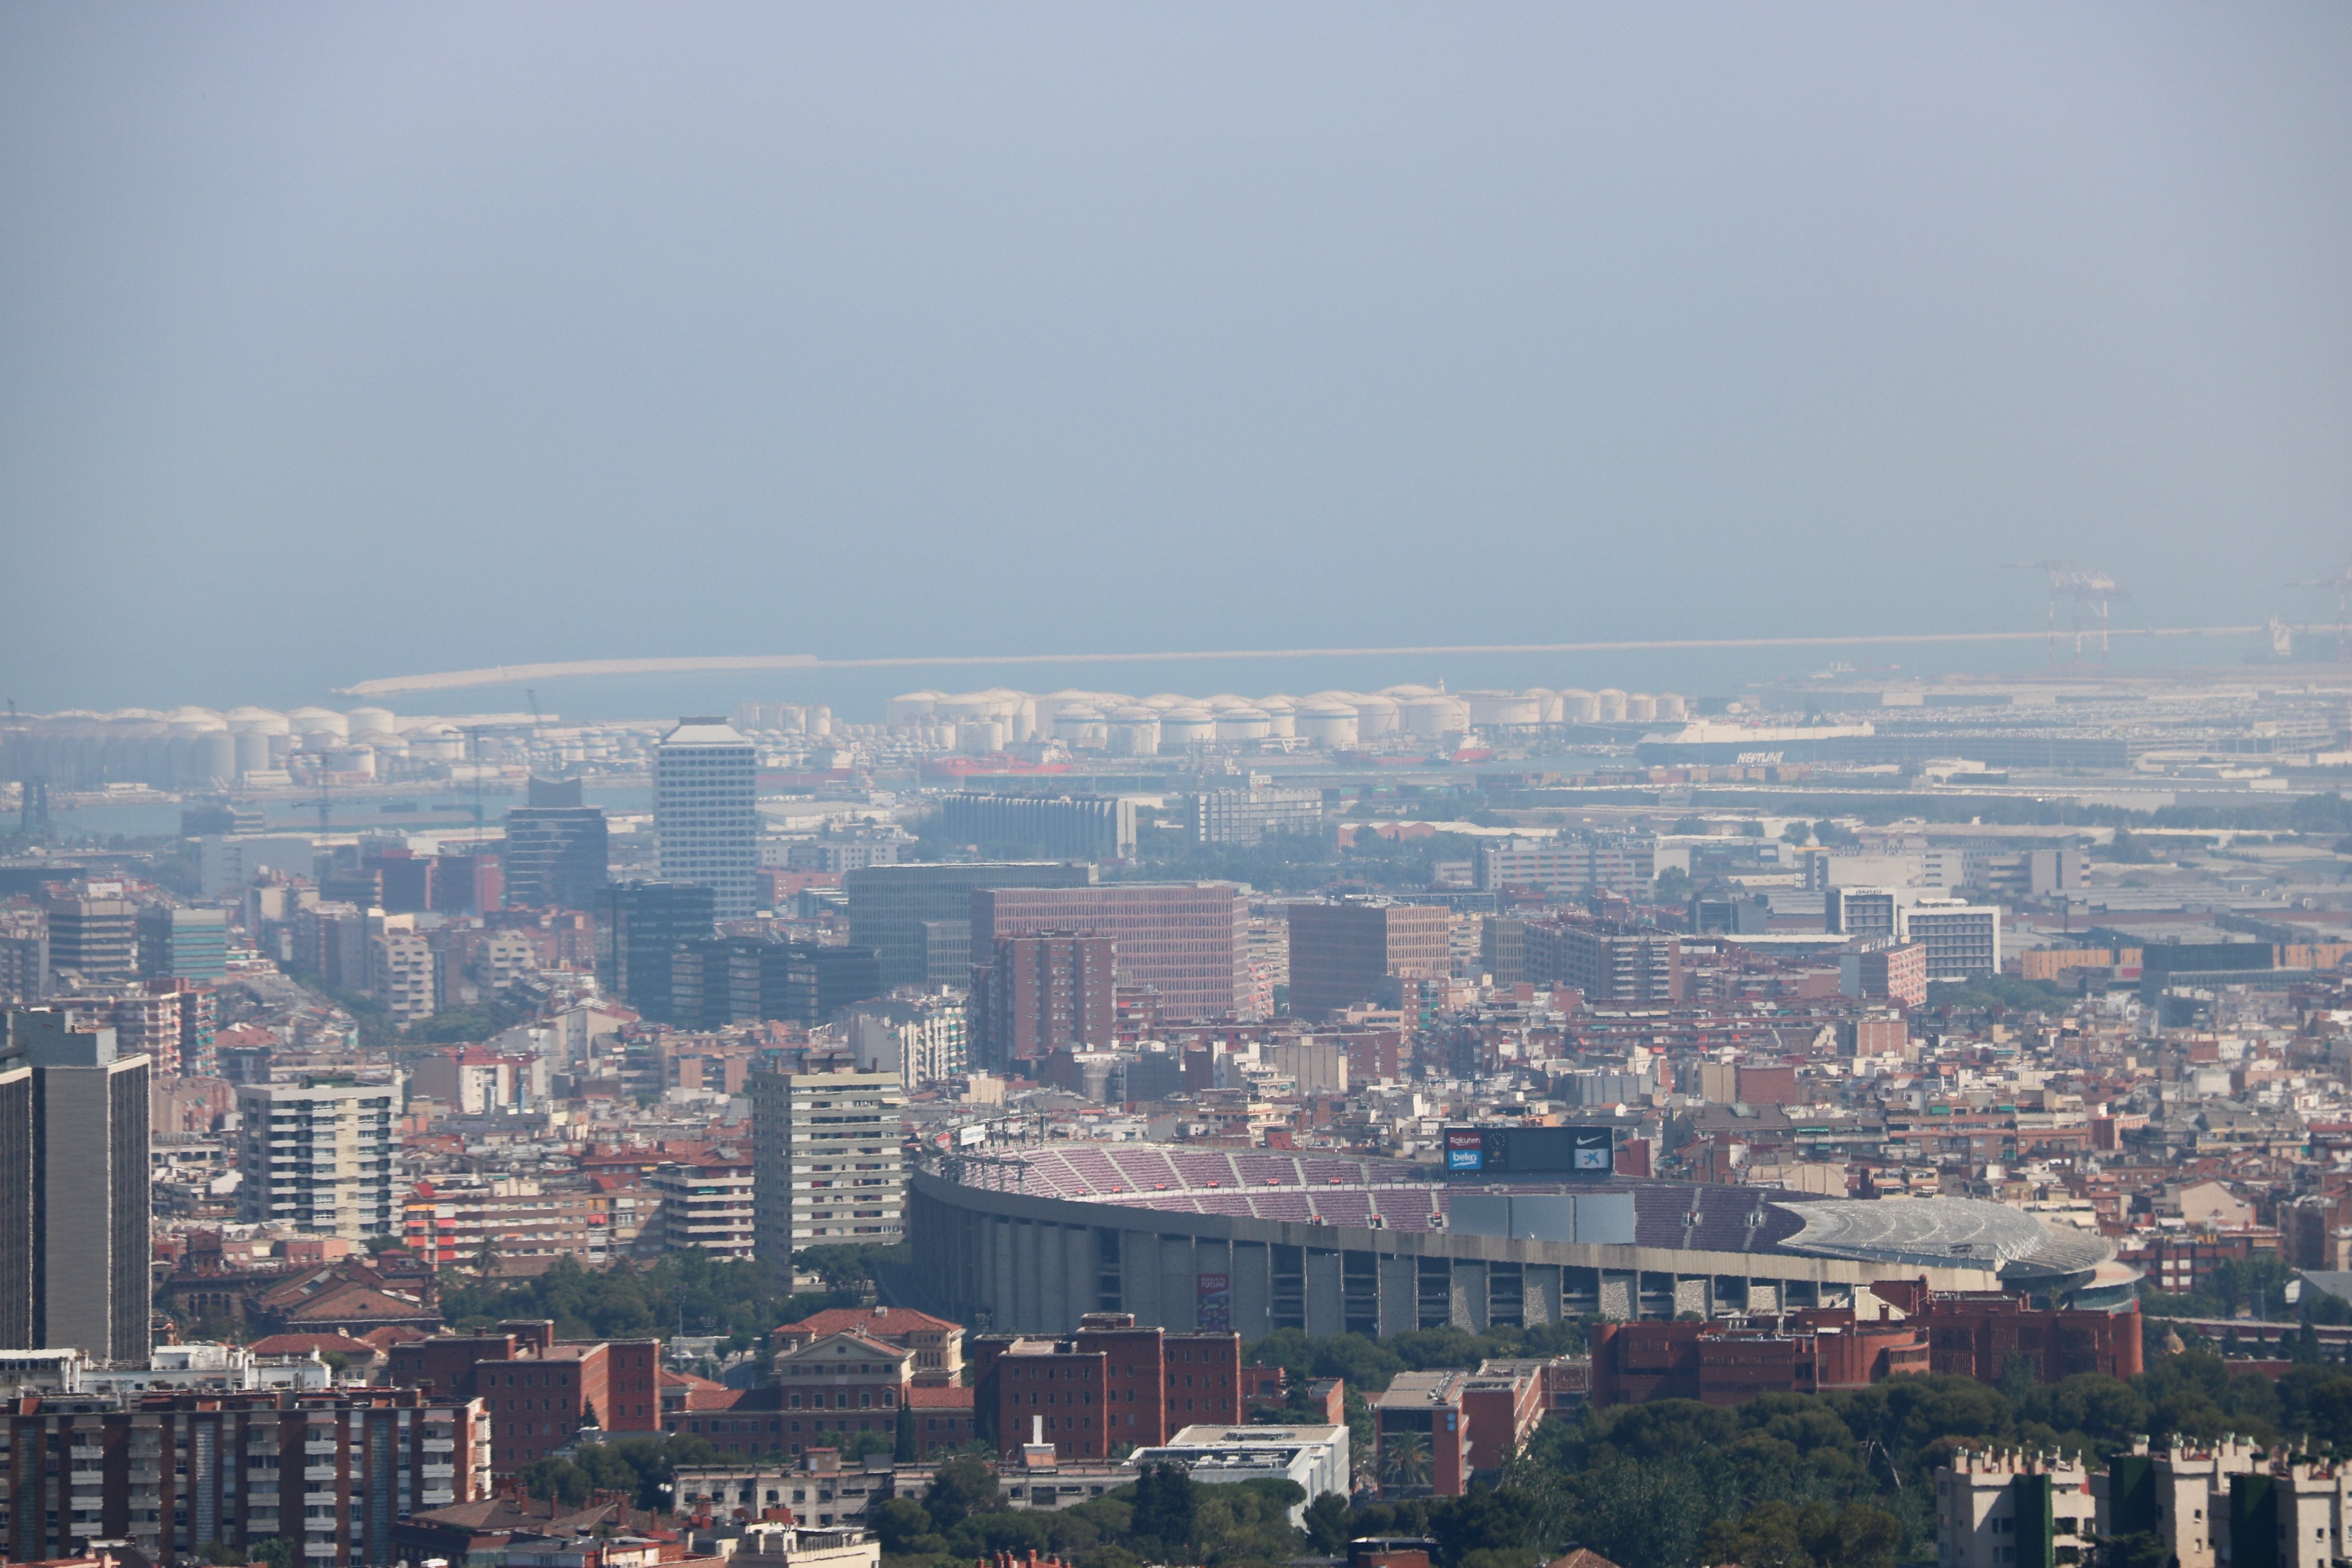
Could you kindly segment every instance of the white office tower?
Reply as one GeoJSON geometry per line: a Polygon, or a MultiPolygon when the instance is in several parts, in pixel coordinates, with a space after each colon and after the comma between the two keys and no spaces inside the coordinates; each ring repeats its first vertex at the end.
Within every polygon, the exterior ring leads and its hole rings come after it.
{"type": "Polygon", "coordinates": [[[687,717],[654,748],[654,800],[660,879],[710,887],[716,894],[715,916],[721,921],[752,914],[759,846],[756,799],[756,754],[752,744],[721,718],[687,717]]]}
{"type": "Polygon", "coordinates": [[[401,1098],[397,1086],[312,1079],[299,1084],[242,1085],[236,1093],[241,1126],[240,1218],[248,1223],[278,1222],[308,1233],[342,1237],[356,1241],[395,1233],[401,1217],[394,1199],[394,1121],[401,1098]]]}
{"type": "Polygon", "coordinates": [[[754,1121],[756,1249],[761,1261],[782,1270],[795,1251],[820,1245],[892,1244],[904,1237],[905,1173],[901,1142],[904,1091],[896,1072],[761,1073],[751,1078],[754,1121]]]}

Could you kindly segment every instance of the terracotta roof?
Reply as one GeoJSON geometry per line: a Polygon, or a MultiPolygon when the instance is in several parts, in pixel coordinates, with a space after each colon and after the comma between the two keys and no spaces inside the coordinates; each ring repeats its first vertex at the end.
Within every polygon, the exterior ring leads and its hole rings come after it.
{"type": "Polygon", "coordinates": [[[1545,1568],[1618,1568],[1617,1564],[1588,1549],[1578,1548],[1547,1564],[1545,1568]]]}
{"type": "Polygon", "coordinates": [[[908,1407],[940,1409],[956,1408],[970,1410],[975,1408],[975,1390],[969,1386],[913,1384],[906,1390],[906,1402],[908,1407]]]}
{"type": "Polygon", "coordinates": [[[342,1321],[438,1321],[438,1315],[416,1301],[362,1286],[352,1285],[325,1293],[286,1314],[289,1323],[342,1321]]]}
{"type": "Polygon", "coordinates": [[[371,1359],[379,1352],[379,1347],[367,1342],[334,1333],[307,1332],[290,1332],[270,1335],[256,1341],[248,1347],[254,1353],[261,1355],[303,1355],[312,1352],[338,1353],[371,1359]]]}
{"type": "Polygon", "coordinates": [[[795,1322],[784,1324],[772,1331],[776,1337],[801,1332],[819,1337],[846,1331],[879,1337],[902,1332],[950,1331],[959,1328],[959,1324],[910,1309],[898,1307],[827,1309],[795,1322]]]}

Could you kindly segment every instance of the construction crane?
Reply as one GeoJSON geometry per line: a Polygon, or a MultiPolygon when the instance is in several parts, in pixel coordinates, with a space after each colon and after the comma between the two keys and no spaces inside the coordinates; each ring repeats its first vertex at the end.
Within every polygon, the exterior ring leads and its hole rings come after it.
{"type": "Polygon", "coordinates": [[[2069,601],[2074,663],[2082,664],[2086,637],[2095,637],[2102,668],[2107,663],[2110,601],[2127,596],[2112,577],[2102,572],[2084,568],[2073,560],[2047,559],[2003,563],[2007,568],[2042,571],[2048,576],[2047,663],[2055,668],[2061,600],[2069,601]]]}
{"type": "Polygon", "coordinates": [[[2352,661],[2352,559],[2332,577],[2301,579],[2289,583],[2289,586],[2332,589],[2337,597],[2337,656],[2340,660],[2352,661]]]}

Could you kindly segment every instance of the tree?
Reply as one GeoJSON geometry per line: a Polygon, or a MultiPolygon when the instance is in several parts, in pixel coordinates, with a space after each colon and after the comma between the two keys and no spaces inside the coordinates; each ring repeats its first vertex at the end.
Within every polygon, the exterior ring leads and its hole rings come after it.
{"type": "Polygon", "coordinates": [[[1334,1556],[1343,1554],[1351,1537],[1349,1507],[1346,1499],[1336,1493],[1326,1493],[1314,1500],[1306,1510],[1305,1526],[1310,1543],[1318,1553],[1334,1556]]]}
{"type": "Polygon", "coordinates": [[[265,1564],[268,1568],[291,1568],[298,1557],[298,1546],[291,1537],[278,1535],[264,1540],[248,1550],[252,1563],[265,1564]]]}
{"type": "Polygon", "coordinates": [[[2093,1563],[2095,1568],[2165,1568],[2171,1560],[2170,1549],[2163,1535],[2153,1531],[2143,1531],[2115,1537],[2099,1538],[2093,1545],[2093,1563]]]}
{"type": "Polygon", "coordinates": [[[892,1498],[868,1508],[867,1523],[874,1531],[885,1554],[906,1555],[923,1551],[925,1541],[938,1541],[938,1551],[944,1551],[948,1543],[934,1531],[932,1518],[923,1504],[911,1498],[892,1498]]]}
{"type": "Polygon", "coordinates": [[[1130,1525],[1134,1534],[1143,1541],[1157,1543],[1162,1557],[1171,1559],[1189,1549],[1194,1536],[1195,1502],[1192,1481],[1181,1468],[1167,1464],[1147,1465],[1137,1481],[1130,1525]]]}
{"type": "Polygon", "coordinates": [[[1801,820],[1788,823],[1783,828],[1782,840],[1793,845],[1804,845],[1812,839],[1813,830],[1810,825],[1801,820]]]}
{"type": "Polygon", "coordinates": [[[1427,1436],[1415,1432],[1392,1430],[1381,1433],[1379,1447],[1379,1477],[1383,1485],[1403,1488],[1425,1487],[1432,1484],[1432,1455],[1427,1436]]]}
{"type": "Polygon", "coordinates": [[[898,1410],[893,1453],[894,1461],[901,1463],[913,1462],[918,1457],[918,1431],[911,1406],[902,1403],[898,1410]]]}
{"type": "Polygon", "coordinates": [[[924,1506],[940,1532],[950,1531],[971,1515],[992,1511],[1002,1501],[995,1473],[984,1460],[968,1454],[949,1459],[936,1473],[923,1498],[924,1506]]]}

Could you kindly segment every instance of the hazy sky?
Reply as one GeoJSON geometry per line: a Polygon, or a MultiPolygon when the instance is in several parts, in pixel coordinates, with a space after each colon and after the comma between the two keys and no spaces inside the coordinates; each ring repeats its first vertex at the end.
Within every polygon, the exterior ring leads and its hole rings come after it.
{"type": "MultiPolygon", "coordinates": [[[[364,677],[520,660],[778,651],[862,655],[1990,628],[2039,624],[2038,586],[2002,561],[2076,554],[2125,578],[2141,624],[2333,616],[2332,598],[2284,584],[2341,565],[2352,534],[2352,6],[2306,5],[51,5],[0,9],[0,691],[27,707],[296,700],[364,677]]],[[[1227,677],[1165,671],[1129,687],[1215,689],[1227,677]]]]}

